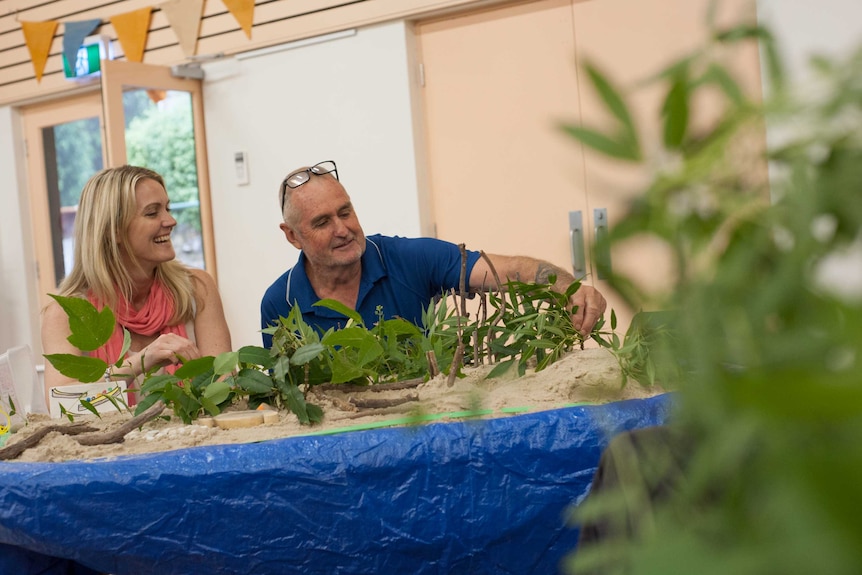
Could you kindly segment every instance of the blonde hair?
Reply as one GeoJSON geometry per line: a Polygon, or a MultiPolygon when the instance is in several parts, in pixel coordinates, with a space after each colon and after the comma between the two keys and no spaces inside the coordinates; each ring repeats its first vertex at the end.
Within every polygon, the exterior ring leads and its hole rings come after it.
{"type": "MultiPolygon", "coordinates": [[[[135,186],[143,179],[152,179],[164,187],[164,180],[158,173],[143,167],[126,165],[105,169],[92,176],[82,190],[75,222],[74,266],[72,270],[59,286],[60,295],[86,297],[90,294],[116,311],[120,293],[130,303],[133,296],[133,278],[124,262],[124,257],[138,265],[136,257],[128,249],[128,229],[137,209],[135,186]]],[[[173,300],[175,310],[170,325],[188,322],[194,315],[194,287],[190,270],[183,263],[173,260],[157,265],[155,279],[162,282],[173,300]]]]}

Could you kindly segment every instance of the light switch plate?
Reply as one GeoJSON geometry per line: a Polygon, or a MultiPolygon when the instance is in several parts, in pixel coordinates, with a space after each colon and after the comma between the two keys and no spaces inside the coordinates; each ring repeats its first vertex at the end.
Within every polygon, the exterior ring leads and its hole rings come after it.
{"type": "Polygon", "coordinates": [[[247,153],[243,151],[234,152],[235,176],[237,185],[247,185],[249,182],[249,177],[247,153]]]}

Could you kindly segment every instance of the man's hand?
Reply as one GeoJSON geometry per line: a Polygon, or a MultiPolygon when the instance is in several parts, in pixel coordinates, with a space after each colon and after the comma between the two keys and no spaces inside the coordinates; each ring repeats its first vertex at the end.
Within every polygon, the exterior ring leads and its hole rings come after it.
{"type": "Polygon", "coordinates": [[[583,285],[571,296],[570,301],[577,308],[572,317],[572,323],[575,328],[585,339],[588,338],[596,323],[606,310],[607,302],[600,292],[593,287],[588,285],[583,285]]]}
{"type": "MultiPolygon", "coordinates": [[[[547,283],[552,275],[557,278],[552,289],[563,294],[575,280],[571,274],[548,262],[525,256],[506,256],[495,254],[486,254],[503,283],[511,280],[532,281],[536,283],[547,283]]],[[[578,308],[572,316],[573,326],[584,338],[588,338],[598,320],[606,310],[607,302],[600,292],[591,286],[583,284],[570,298],[570,303],[578,308]]],[[[469,286],[474,289],[486,289],[488,285],[488,278],[496,277],[487,262],[482,258],[474,264],[469,280],[469,286]]]]}

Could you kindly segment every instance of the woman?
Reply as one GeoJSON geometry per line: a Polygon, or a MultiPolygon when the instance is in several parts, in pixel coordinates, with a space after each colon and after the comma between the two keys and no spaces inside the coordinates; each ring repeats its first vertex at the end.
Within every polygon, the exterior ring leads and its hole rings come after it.
{"type": "MultiPolygon", "coordinates": [[[[118,360],[123,344],[123,326],[131,333],[131,346],[120,368],[114,367],[106,377],[117,379],[136,377],[155,367],[167,367],[169,371],[175,370],[182,359],[189,360],[231,350],[231,340],[219,293],[212,277],[204,270],[189,268],[176,260],[170,236],[177,223],[170,212],[169,201],[162,176],[148,169],[129,165],[103,170],[92,177],[82,191],[76,219],[74,267],[58,288],[61,296],[87,297],[99,310],[107,304],[117,317],[117,326],[110,340],[101,348],[89,354],[113,364],[118,360]]],[[[63,353],[82,355],[66,338],[71,334],[67,315],[60,305],[53,301],[44,309],[41,335],[44,354],[63,353]]],[[[45,385],[49,388],[77,382],[62,375],[48,363],[45,367],[45,385]]]]}

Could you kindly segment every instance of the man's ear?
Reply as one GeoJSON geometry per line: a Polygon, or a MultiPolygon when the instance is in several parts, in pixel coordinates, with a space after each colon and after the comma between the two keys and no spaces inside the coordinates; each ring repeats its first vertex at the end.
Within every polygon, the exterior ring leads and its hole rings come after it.
{"type": "Polygon", "coordinates": [[[301,250],[302,248],[301,243],[296,232],[286,223],[282,222],[279,226],[285,235],[286,239],[290,243],[296,248],[301,250]]]}

